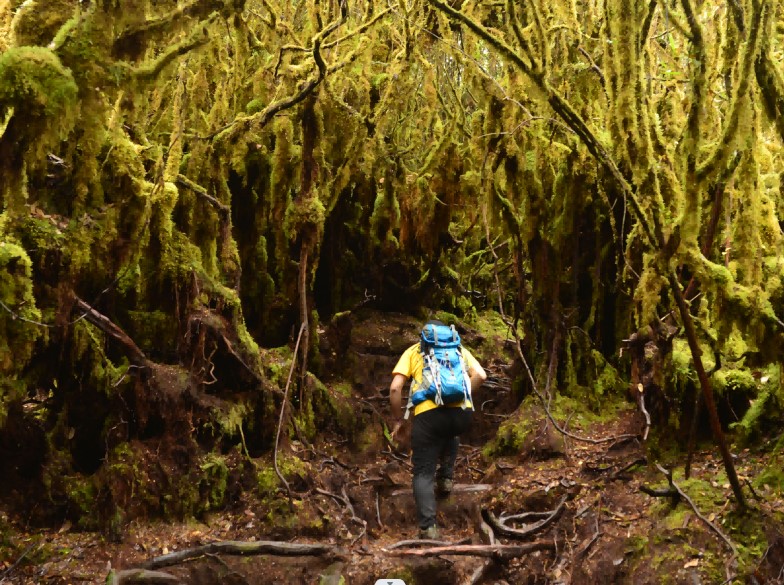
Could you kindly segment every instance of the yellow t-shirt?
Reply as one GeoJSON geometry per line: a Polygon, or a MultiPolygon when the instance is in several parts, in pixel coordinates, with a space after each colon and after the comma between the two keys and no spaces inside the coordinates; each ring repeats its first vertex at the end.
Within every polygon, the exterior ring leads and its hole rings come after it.
{"type": "MultiPolygon", "coordinates": [[[[418,343],[408,348],[402,355],[393,370],[393,375],[397,374],[401,374],[412,380],[412,387],[421,384],[424,367],[424,361],[420,349],[420,344],[418,343]]],[[[463,346],[461,350],[464,359],[467,371],[469,374],[479,366],[478,362],[474,356],[463,346]]],[[[438,405],[432,400],[426,400],[414,407],[414,416],[438,407],[438,405]]],[[[448,407],[461,407],[472,408],[471,400],[465,400],[464,402],[449,404],[448,407]]]]}

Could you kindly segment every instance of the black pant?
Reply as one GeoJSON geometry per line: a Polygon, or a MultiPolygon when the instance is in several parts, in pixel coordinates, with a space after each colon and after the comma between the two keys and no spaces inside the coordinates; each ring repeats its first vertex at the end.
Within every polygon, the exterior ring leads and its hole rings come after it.
{"type": "Polygon", "coordinates": [[[459,443],[459,436],[470,428],[473,417],[473,410],[451,407],[439,407],[414,416],[412,432],[413,491],[417,510],[418,521],[420,529],[425,530],[436,523],[436,503],[434,481],[437,475],[438,479],[452,479],[459,443]]]}

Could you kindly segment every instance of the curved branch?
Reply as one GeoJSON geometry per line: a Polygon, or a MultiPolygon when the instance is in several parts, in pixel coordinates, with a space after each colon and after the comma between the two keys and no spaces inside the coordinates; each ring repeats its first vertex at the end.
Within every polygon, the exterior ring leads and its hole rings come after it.
{"type": "Polygon", "coordinates": [[[131,73],[134,79],[141,81],[150,81],[156,79],[163,69],[178,57],[187,53],[194,49],[203,45],[209,42],[210,38],[206,27],[214,22],[218,18],[218,13],[213,13],[210,17],[201,24],[199,30],[193,31],[191,35],[185,40],[169,47],[159,56],[152,61],[133,69],[131,73]]]}

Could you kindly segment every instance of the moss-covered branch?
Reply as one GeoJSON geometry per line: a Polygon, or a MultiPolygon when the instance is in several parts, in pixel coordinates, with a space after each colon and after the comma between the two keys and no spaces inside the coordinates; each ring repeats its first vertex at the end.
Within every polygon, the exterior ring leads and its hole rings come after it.
{"type": "Polygon", "coordinates": [[[132,74],[135,79],[139,81],[149,81],[158,77],[163,69],[178,57],[187,53],[198,47],[205,45],[210,41],[208,26],[217,20],[219,16],[218,12],[214,14],[192,32],[188,38],[179,43],[170,46],[151,62],[142,64],[132,70],[132,74]]]}
{"type": "Polygon", "coordinates": [[[767,2],[755,0],[752,3],[753,9],[751,23],[740,60],[741,65],[734,93],[731,98],[730,111],[725,115],[726,120],[717,144],[709,156],[697,169],[697,178],[701,181],[712,174],[727,162],[732,153],[733,147],[737,133],[741,110],[744,106],[745,99],[748,92],[755,60],[757,60],[758,51],[761,40],[761,30],[765,29],[765,23],[769,11],[767,2]]]}
{"type": "Polygon", "coordinates": [[[783,143],[784,141],[784,76],[779,66],[772,58],[770,36],[765,33],[759,54],[755,62],[755,70],[757,82],[760,88],[766,112],[774,124],[783,143]]]}

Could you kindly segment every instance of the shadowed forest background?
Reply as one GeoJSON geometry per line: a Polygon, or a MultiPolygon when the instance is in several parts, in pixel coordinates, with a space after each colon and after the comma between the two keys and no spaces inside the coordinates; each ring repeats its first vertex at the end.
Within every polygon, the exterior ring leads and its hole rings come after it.
{"type": "MultiPolygon", "coordinates": [[[[771,0],[448,0],[91,0],[0,0],[0,502],[0,549],[8,575],[26,548],[15,536],[17,528],[71,526],[121,543],[129,523],[142,519],[177,521],[231,508],[247,492],[267,499],[271,529],[291,521],[291,496],[314,484],[300,447],[331,437],[340,450],[362,453],[384,444],[389,376],[395,355],[415,340],[418,323],[432,316],[456,323],[479,357],[509,382],[502,413],[473,437],[487,458],[520,454],[532,419],[568,426],[573,415],[611,416],[618,404],[632,405],[654,478],[653,460],[671,461],[688,480],[692,454],[702,446],[716,457],[715,482],[727,488],[734,523],[759,530],[741,537],[733,576],[781,584],[782,537],[764,530],[780,524],[784,272],[784,4],[771,0]],[[742,448],[765,456],[753,477],[734,468],[742,448]],[[749,502],[764,493],[765,514],[749,502]]],[[[288,525],[294,534],[308,534],[301,523],[288,525]]]]}

